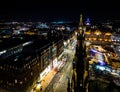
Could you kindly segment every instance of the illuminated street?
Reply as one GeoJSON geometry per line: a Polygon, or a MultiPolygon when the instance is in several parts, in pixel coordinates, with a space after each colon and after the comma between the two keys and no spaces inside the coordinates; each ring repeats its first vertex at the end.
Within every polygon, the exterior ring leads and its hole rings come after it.
{"type": "Polygon", "coordinates": [[[71,80],[73,70],[72,72],[72,64],[74,52],[68,49],[65,49],[65,53],[68,53],[68,57],[69,56],[65,66],[56,74],[52,81],[49,85],[47,89],[46,88],[46,92],[67,92],[68,82],[69,77],[71,80]]]}

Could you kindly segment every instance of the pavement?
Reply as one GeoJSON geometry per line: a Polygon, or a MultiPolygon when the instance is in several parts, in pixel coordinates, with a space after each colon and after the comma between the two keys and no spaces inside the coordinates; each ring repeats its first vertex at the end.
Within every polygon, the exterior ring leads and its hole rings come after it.
{"type": "Polygon", "coordinates": [[[44,76],[41,82],[40,81],[40,85],[39,85],[35,88],[37,89],[32,92],[45,92],[46,89],[49,84],[57,72],[54,67],[45,77],[44,76]]]}
{"type": "MultiPolygon", "coordinates": [[[[41,84],[38,84],[34,90],[35,91],[30,91],[33,92],[45,92],[46,89],[54,77],[55,75],[58,71],[57,72],[56,68],[54,68],[50,71],[49,72],[46,76],[43,77],[40,83],[41,84]]],[[[60,64],[60,67],[63,67],[64,65],[65,64],[60,64]]],[[[62,54],[61,56],[58,58],[61,58],[62,54]]],[[[72,51],[71,53],[73,53],[72,51]]],[[[68,50],[67,49],[67,51],[68,51],[68,50]]]]}
{"type": "MultiPolygon", "coordinates": [[[[55,75],[58,71],[56,68],[54,68],[50,71],[49,71],[47,75],[43,77],[40,83],[40,86],[39,83],[37,87],[36,85],[36,89],[33,91],[31,92],[45,92],[46,89],[54,77],[55,75]]],[[[60,64],[60,67],[63,67],[64,65],[65,64],[60,64]]]]}

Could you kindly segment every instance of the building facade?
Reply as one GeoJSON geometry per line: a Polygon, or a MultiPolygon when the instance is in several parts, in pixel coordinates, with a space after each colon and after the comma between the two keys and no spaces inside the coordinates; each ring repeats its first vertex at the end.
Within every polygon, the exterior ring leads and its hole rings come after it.
{"type": "Polygon", "coordinates": [[[3,52],[1,52],[1,55],[7,55],[7,57],[3,58],[1,56],[0,58],[2,58],[0,64],[0,75],[3,75],[1,76],[0,77],[0,88],[3,89],[4,89],[9,92],[29,92],[33,84],[37,82],[38,79],[42,80],[42,79],[50,70],[56,66],[55,63],[57,62],[56,59],[63,51],[63,40],[58,40],[51,42],[47,40],[45,40],[41,39],[43,40],[38,40],[31,43],[24,43],[19,47],[18,45],[18,48],[12,49],[12,53],[14,54],[8,54],[11,53],[9,49],[3,52]],[[15,52],[17,53],[14,53],[15,52]]]}

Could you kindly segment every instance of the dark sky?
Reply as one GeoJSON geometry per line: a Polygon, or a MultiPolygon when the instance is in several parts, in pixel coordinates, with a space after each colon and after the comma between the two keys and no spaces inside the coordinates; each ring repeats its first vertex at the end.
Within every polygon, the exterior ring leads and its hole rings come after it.
{"type": "Polygon", "coordinates": [[[82,12],[84,18],[88,17],[92,20],[97,20],[114,19],[120,19],[120,10],[119,3],[114,0],[79,0],[44,0],[4,0],[2,3],[0,0],[0,19],[4,18],[7,19],[17,19],[21,21],[27,20],[42,21],[60,21],[65,20],[72,21],[70,20],[76,21],[74,20],[79,20],[79,16],[82,12]]]}

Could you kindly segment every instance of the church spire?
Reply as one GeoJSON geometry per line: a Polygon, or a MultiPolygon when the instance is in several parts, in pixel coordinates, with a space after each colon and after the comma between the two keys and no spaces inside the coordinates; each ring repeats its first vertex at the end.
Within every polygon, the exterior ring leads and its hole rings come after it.
{"type": "Polygon", "coordinates": [[[78,29],[78,33],[82,34],[83,32],[83,18],[81,13],[80,16],[80,17],[78,29]]]}
{"type": "Polygon", "coordinates": [[[82,27],[83,25],[83,21],[82,14],[80,14],[80,16],[79,27],[82,27]]]}

